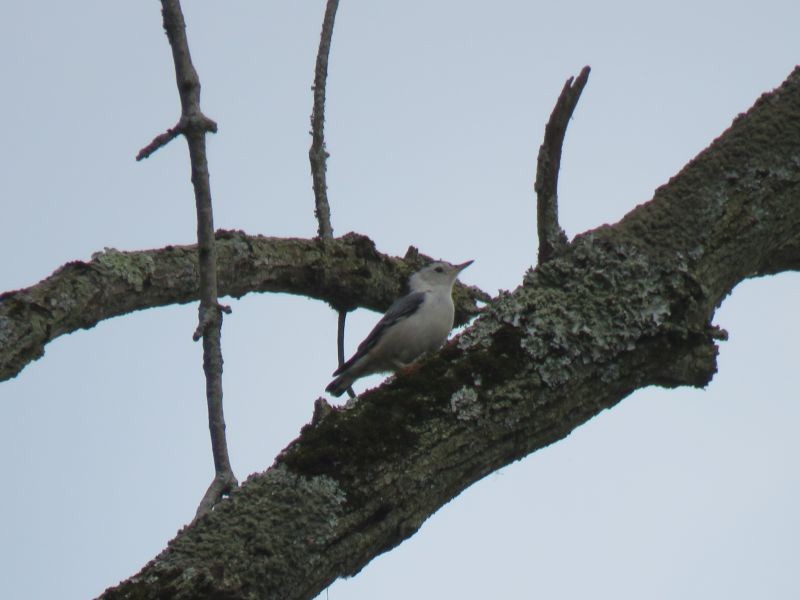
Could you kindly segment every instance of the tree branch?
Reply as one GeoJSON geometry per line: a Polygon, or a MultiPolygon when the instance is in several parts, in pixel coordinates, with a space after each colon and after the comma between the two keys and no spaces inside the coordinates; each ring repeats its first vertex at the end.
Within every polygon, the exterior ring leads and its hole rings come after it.
{"type": "MultiPolygon", "coordinates": [[[[315,199],[315,213],[318,223],[318,236],[323,239],[332,239],[333,235],[330,216],[330,208],[327,192],[326,172],[328,155],[324,137],[325,105],[328,64],[335,17],[338,6],[338,0],[328,0],[321,33],[315,69],[315,78],[313,87],[314,97],[311,119],[312,144],[309,150],[309,155],[315,199]]],[[[344,339],[347,310],[341,308],[338,312],[337,341],[338,366],[344,364],[344,339]]],[[[346,391],[350,398],[356,397],[352,387],[348,387],[346,391]]]]}
{"type": "Polygon", "coordinates": [[[572,76],[567,80],[553,110],[546,126],[544,140],[539,150],[537,165],[537,174],[534,188],[537,194],[537,221],[539,245],[538,260],[539,264],[546,262],[567,245],[567,236],[559,224],[558,213],[558,180],[563,144],[568,124],[589,76],[590,66],[585,66],[573,84],[572,76]]]}
{"type": "MultiPolygon", "coordinates": [[[[43,356],[46,344],[62,335],[93,327],[103,320],[149,308],[192,302],[199,300],[198,254],[196,244],[151,250],[126,252],[110,249],[94,254],[90,262],[76,261],[68,263],[37,284],[24,289],[0,294],[0,382],[15,376],[29,363],[43,356]]],[[[385,311],[401,291],[402,281],[428,257],[404,260],[379,253],[368,238],[353,233],[323,244],[317,240],[252,236],[236,231],[218,231],[216,243],[219,294],[238,298],[250,292],[286,293],[306,296],[348,309],[361,307],[380,312],[385,311]]],[[[463,324],[478,313],[476,300],[486,302],[490,297],[479,289],[458,283],[456,289],[457,325],[463,324]]]]}
{"type": "Polygon", "coordinates": [[[338,577],[354,575],[372,559],[410,537],[433,512],[481,477],[567,435],[571,430],[643,386],[706,386],[716,370],[716,340],[722,335],[709,325],[719,302],[743,279],[800,262],[797,240],[800,229],[800,72],[798,68],[779,89],[761,98],[752,109],[662,188],[649,203],[639,206],[614,226],[605,226],[578,236],[564,251],[526,275],[520,288],[500,296],[462,336],[411,372],[396,377],[345,409],[331,409],[319,401],[314,420],[264,474],[254,476],[215,511],[180,533],[159,556],[134,577],[102,595],[106,599],[200,597],[309,599],[338,577]]]}
{"type": "MultiPolygon", "coordinates": [[[[186,34],[186,26],[179,0],[162,0],[163,24],[172,52],[182,110],[179,129],[187,141],[190,156],[191,176],[196,202],[200,299],[198,325],[193,337],[197,341],[201,336],[203,341],[203,368],[206,380],[206,394],[215,476],[198,507],[196,518],[208,513],[220,499],[238,485],[232,470],[227,447],[223,406],[221,333],[222,313],[231,311],[220,305],[218,300],[217,267],[212,205],[205,137],[212,122],[202,112],[200,106],[201,82],[192,62],[186,34]]],[[[165,143],[175,136],[168,132],[165,143]]]]}
{"type": "MultiPolygon", "coordinates": [[[[344,342],[347,311],[341,310],[338,313],[337,340],[337,354],[338,364],[340,367],[344,364],[345,360],[344,342]]],[[[355,398],[356,394],[350,385],[346,390],[349,398],[355,398]]]]}
{"type": "MultiPolygon", "coordinates": [[[[137,153],[136,158],[137,162],[148,158],[159,149],[165,146],[175,138],[184,133],[186,126],[184,123],[180,122],[175,126],[170,128],[165,132],[156,136],[151,142],[137,153]]],[[[216,125],[215,123],[213,131],[216,132],[216,125]]]]}
{"type": "Polygon", "coordinates": [[[338,0],[328,0],[324,17],[316,63],[313,89],[314,97],[311,121],[312,144],[309,150],[309,155],[315,200],[315,213],[318,223],[318,235],[322,238],[333,238],[333,233],[330,216],[330,209],[327,193],[326,173],[328,156],[324,136],[326,86],[329,56],[336,12],[338,7],[338,0]]]}

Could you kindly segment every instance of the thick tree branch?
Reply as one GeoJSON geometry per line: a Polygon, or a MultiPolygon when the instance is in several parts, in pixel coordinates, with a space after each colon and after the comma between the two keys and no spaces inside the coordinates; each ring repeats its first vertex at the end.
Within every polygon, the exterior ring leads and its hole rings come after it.
{"type": "MultiPolygon", "coordinates": [[[[0,381],[14,377],[30,362],[42,357],[46,343],[64,334],[93,327],[104,320],[139,310],[199,300],[199,285],[197,245],[187,245],[151,250],[126,252],[110,249],[95,254],[90,262],[76,261],[68,263],[37,284],[21,290],[0,294],[0,381]]],[[[400,293],[402,282],[429,257],[395,258],[379,253],[369,238],[353,234],[329,241],[252,236],[236,231],[219,231],[216,242],[219,294],[238,298],[250,292],[290,293],[323,300],[338,310],[362,307],[382,313],[400,293]]],[[[479,312],[475,300],[488,301],[486,292],[459,283],[456,288],[457,324],[461,325],[479,312]]]]}
{"type": "Polygon", "coordinates": [[[559,224],[558,211],[558,180],[563,144],[568,125],[590,73],[590,67],[586,65],[574,81],[571,76],[566,82],[546,126],[544,140],[539,150],[537,165],[537,173],[534,188],[537,194],[537,223],[539,244],[538,261],[541,264],[552,258],[555,253],[563,249],[567,243],[567,236],[559,224]]]}
{"type": "Polygon", "coordinates": [[[484,475],[566,436],[572,430],[642,386],[706,385],[715,372],[718,332],[709,325],[718,303],[744,278],[798,265],[800,221],[800,68],[776,91],[767,95],[657,193],[650,202],[633,210],[621,222],[582,234],[560,254],[526,275],[520,288],[500,296],[467,332],[417,369],[393,379],[346,409],[332,409],[319,402],[313,421],[264,474],[254,476],[214,512],[182,532],[142,572],[104,594],[104,598],[157,598],[198,597],[311,599],[337,577],[355,574],[374,557],[410,537],[434,511],[484,475]]]}
{"type": "Polygon", "coordinates": [[[315,213],[318,223],[318,235],[322,238],[333,238],[330,214],[330,209],[327,193],[326,172],[328,155],[325,142],[324,132],[326,88],[329,56],[336,13],[338,6],[338,0],[328,0],[325,12],[316,62],[314,83],[313,88],[314,96],[311,123],[312,144],[309,150],[309,155],[315,200],[315,213]]]}

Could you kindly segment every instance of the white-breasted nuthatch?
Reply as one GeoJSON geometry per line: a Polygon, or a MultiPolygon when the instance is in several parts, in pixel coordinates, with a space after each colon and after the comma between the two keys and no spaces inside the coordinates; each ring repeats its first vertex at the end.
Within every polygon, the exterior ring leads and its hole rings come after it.
{"type": "Polygon", "coordinates": [[[454,306],[452,298],[452,289],[459,273],[471,264],[472,260],[456,265],[442,261],[434,262],[413,274],[409,280],[410,292],[395,301],[361,344],[354,355],[332,374],[337,377],[326,387],[326,391],[338,397],[356,380],[370,374],[397,370],[409,364],[422,355],[438,349],[446,340],[454,322],[454,306]]]}

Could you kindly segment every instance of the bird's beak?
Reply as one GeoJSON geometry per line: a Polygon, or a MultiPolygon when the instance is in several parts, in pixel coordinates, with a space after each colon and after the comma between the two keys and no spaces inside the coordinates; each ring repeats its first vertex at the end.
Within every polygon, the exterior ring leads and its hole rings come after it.
{"type": "Polygon", "coordinates": [[[474,262],[474,260],[470,260],[463,263],[456,265],[454,265],[457,272],[459,272],[459,273],[465,269],[469,266],[474,262]]]}

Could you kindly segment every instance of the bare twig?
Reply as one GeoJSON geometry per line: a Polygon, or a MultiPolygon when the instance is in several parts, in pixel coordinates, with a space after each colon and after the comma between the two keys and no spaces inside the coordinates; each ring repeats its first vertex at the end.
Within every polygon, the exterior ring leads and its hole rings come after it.
{"type": "Polygon", "coordinates": [[[147,158],[160,148],[166,145],[176,137],[182,134],[183,130],[180,123],[157,136],[146,146],[139,151],[136,156],[136,160],[140,161],[147,158]]]}
{"type": "Polygon", "coordinates": [[[336,11],[338,7],[338,0],[328,0],[325,13],[316,63],[313,89],[314,97],[311,119],[311,127],[312,143],[309,150],[309,154],[315,199],[315,213],[318,223],[318,235],[322,238],[331,238],[333,234],[330,217],[330,208],[327,195],[326,170],[326,160],[329,155],[326,150],[324,133],[326,85],[329,55],[336,11]]]}
{"type": "MultiPolygon", "coordinates": [[[[340,310],[338,314],[337,343],[338,364],[341,368],[345,361],[344,344],[345,326],[347,314],[347,310],[340,310]]],[[[351,386],[350,386],[345,390],[350,398],[354,398],[356,395],[351,386]]]]}
{"type": "MultiPolygon", "coordinates": [[[[190,126],[188,119],[182,117],[176,125],[165,132],[157,136],[146,146],[139,151],[136,157],[137,162],[147,158],[159,149],[165,146],[175,138],[185,133],[190,126]]],[[[198,125],[206,131],[212,133],[217,133],[217,123],[201,114],[199,114],[198,125]]]]}
{"type": "Polygon", "coordinates": [[[193,185],[196,200],[200,286],[199,324],[194,336],[195,341],[202,336],[204,353],[203,366],[206,379],[206,389],[212,450],[215,468],[215,477],[201,501],[195,519],[210,511],[216,502],[238,485],[231,468],[227,447],[222,402],[222,370],[221,335],[222,313],[231,311],[218,303],[216,254],[211,193],[206,153],[205,136],[207,132],[216,130],[216,124],[202,114],[200,107],[200,81],[191,59],[186,32],[186,27],[179,0],[162,0],[163,23],[172,51],[182,109],[180,121],[176,127],[159,137],[139,154],[143,156],[154,151],[181,133],[186,138],[189,150],[193,185]]]}
{"type": "Polygon", "coordinates": [[[585,66],[573,83],[572,76],[567,80],[553,110],[546,126],[544,139],[538,154],[537,174],[534,188],[537,194],[537,220],[539,243],[538,260],[541,265],[567,245],[567,236],[559,224],[557,193],[562,148],[567,126],[590,74],[590,66],[585,66]]]}
{"type": "MultiPolygon", "coordinates": [[[[326,87],[330,49],[336,13],[339,0],[327,0],[316,62],[313,90],[314,96],[311,118],[311,128],[312,142],[309,152],[309,156],[315,200],[315,213],[318,223],[318,237],[331,240],[333,233],[330,216],[330,206],[327,194],[326,174],[328,153],[325,145],[324,132],[326,87]]],[[[339,310],[337,334],[338,362],[340,367],[344,362],[344,339],[347,310],[339,310]]],[[[350,398],[356,397],[354,392],[350,386],[346,391],[350,398]]]]}

